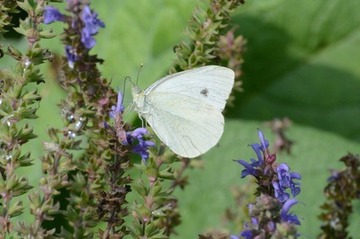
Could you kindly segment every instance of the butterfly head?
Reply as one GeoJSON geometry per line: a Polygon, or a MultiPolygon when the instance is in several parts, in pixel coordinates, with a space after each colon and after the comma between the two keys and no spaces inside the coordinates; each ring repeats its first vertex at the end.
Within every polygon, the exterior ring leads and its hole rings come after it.
{"type": "Polygon", "coordinates": [[[133,97],[137,97],[137,96],[142,94],[143,92],[144,91],[137,86],[138,85],[133,84],[132,89],[132,95],[133,97]]]}
{"type": "Polygon", "coordinates": [[[137,86],[138,85],[133,84],[132,89],[132,93],[133,101],[135,108],[138,112],[142,110],[140,109],[143,109],[145,102],[145,100],[144,91],[137,86]]]}

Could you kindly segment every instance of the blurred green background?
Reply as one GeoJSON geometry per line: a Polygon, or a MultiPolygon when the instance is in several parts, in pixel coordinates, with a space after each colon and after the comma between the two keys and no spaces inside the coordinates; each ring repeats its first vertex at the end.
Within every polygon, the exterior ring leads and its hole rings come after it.
{"type": "MultiPolygon", "coordinates": [[[[231,188],[246,183],[240,176],[242,167],[231,160],[238,159],[248,159],[255,156],[248,144],[258,142],[257,128],[261,128],[271,143],[274,137],[269,129],[263,123],[274,118],[289,117],[294,123],[286,135],[295,142],[290,156],[284,153],[277,155],[277,161],[288,163],[293,171],[301,172],[302,177],[302,191],[298,198],[300,203],[293,208],[301,220],[300,231],[304,238],[314,238],[319,232],[319,207],[324,198],[322,192],[330,169],[344,167],[337,160],[349,152],[360,154],[360,0],[302,0],[249,0],[233,14],[233,21],[237,34],[242,34],[247,40],[243,69],[243,92],[236,93],[235,105],[226,109],[226,117],[225,132],[218,146],[204,155],[204,167],[188,171],[190,185],[183,191],[177,191],[183,224],[177,228],[178,235],[172,238],[197,238],[197,235],[211,228],[220,229],[224,227],[234,234],[238,233],[238,225],[225,225],[223,219],[225,208],[235,208],[236,204],[231,194],[231,188]]],[[[110,0],[106,1],[93,1],[92,5],[106,25],[97,36],[97,44],[93,51],[106,61],[101,67],[104,77],[111,79],[114,89],[122,89],[124,77],[129,76],[135,79],[141,63],[144,64],[139,80],[140,87],[144,88],[166,74],[174,59],[173,46],[185,38],[185,28],[196,6],[204,6],[206,2],[190,0],[122,0],[110,0]]],[[[46,129],[51,126],[61,127],[59,111],[56,105],[65,94],[57,87],[47,64],[44,68],[47,75],[45,84],[41,85],[41,93],[44,98],[40,105],[39,118],[35,124],[35,132],[40,137],[26,148],[32,151],[36,164],[20,173],[30,177],[32,185],[37,185],[40,176],[39,157],[42,151],[42,142],[47,140],[46,129]]],[[[356,202],[351,221],[352,225],[351,233],[355,239],[360,230],[360,203],[356,202]]],[[[60,42],[57,38],[43,41],[43,45],[60,54],[64,54],[60,42]]],[[[59,22],[50,26],[60,33],[62,26],[59,22]]],[[[125,105],[131,102],[130,92],[127,88],[125,105]]],[[[12,61],[2,64],[1,68],[11,65],[12,61]]],[[[15,44],[20,47],[25,47],[21,41],[15,44]]]]}

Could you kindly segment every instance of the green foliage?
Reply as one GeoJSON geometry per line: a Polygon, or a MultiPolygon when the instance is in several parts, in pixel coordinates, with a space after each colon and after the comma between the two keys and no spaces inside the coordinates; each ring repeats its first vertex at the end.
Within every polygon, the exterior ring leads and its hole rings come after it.
{"type": "Polygon", "coordinates": [[[18,12],[17,8],[17,4],[16,0],[1,0],[0,3],[0,39],[4,37],[1,35],[8,31],[4,28],[11,25],[12,15],[14,13],[18,12]]]}
{"type": "Polygon", "coordinates": [[[206,11],[199,8],[198,7],[197,12],[194,13],[187,29],[187,34],[190,38],[192,42],[186,42],[184,41],[173,48],[178,57],[177,62],[175,62],[171,72],[176,72],[182,70],[190,69],[195,67],[212,63],[217,63],[219,56],[218,52],[219,52],[218,46],[221,36],[228,25],[227,23],[230,18],[230,13],[239,5],[245,1],[241,0],[233,0],[231,1],[221,0],[209,1],[209,5],[206,11]]]}
{"type": "Polygon", "coordinates": [[[36,112],[38,108],[37,103],[41,98],[37,90],[29,90],[28,88],[31,83],[39,83],[43,82],[42,76],[39,69],[35,66],[47,59],[43,50],[38,43],[41,37],[38,33],[42,31],[38,26],[41,21],[42,15],[38,10],[44,7],[45,2],[41,1],[31,4],[27,1],[22,2],[8,1],[5,4],[1,3],[1,8],[0,12],[1,18],[1,33],[6,32],[3,28],[5,25],[9,25],[13,14],[17,12],[16,6],[20,7],[29,14],[26,19],[22,21],[17,30],[27,41],[28,47],[23,55],[20,50],[13,47],[8,47],[5,53],[17,61],[16,65],[12,72],[3,70],[0,72],[2,85],[2,89],[0,103],[0,117],[1,121],[0,132],[0,147],[1,151],[0,158],[1,185],[0,188],[2,200],[1,205],[1,224],[0,237],[5,238],[7,234],[12,233],[13,223],[12,219],[22,214],[24,209],[23,202],[18,200],[19,196],[28,193],[32,186],[29,184],[27,176],[23,177],[19,177],[17,171],[20,167],[30,166],[32,162],[30,153],[22,153],[21,149],[23,145],[36,137],[36,136],[26,120],[38,118],[36,112]]]}
{"type": "Polygon", "coordinates": [[[321,239],[326,238],[350,238],[347,231],[350,222],[349,217],[353,210],[352,201],[360,198],[359,191],[360,193],[360,161],[359,156],[350,154],[339,159],[346,165],[346,169],[339,171],[333,171],[331,176],[328,181],[330,182],[325,188],[324,192],[327,200],[321,207],[323,211],[319,217],[323,224],[321,227],[322,231],[317,237],[321,239]]]}
{"type": "MultiPolygon", "coordinates": [[[[67,80],[60,74],[54,74],[63,64],[57,62],[59,55],[64,55],[62,46],[57,38],[40,42],[42,47],[35,42],[43,37],[52,37],[52,31],[46,26],[36,24],[39,18],[24,19],[17,30],[28,38],[22,43],[15,43],[10,46],[0,45],[2,52],[7,54],[1,61],[2,68],[16,61],[10,72],[1,70],[0,134],[0,144],[16,146],[10,151],[1,151],[1,176],[9,163],[9,158],[19,174],[12,177],[11,190],[16,195],[27,194],[22,204],[17,197],[10,200],[3,211],[12,217],[17,233],[23,237],[32,229],[34,234],[49,238],[60,231],[53,224],[63,225],[62,237],[84,236],[88,238],[97,233],[94,226],[101,221],[107,222],[124,216],[131,223],[137,220],[127,209],[127,201],[136,201],[130,209],[138,215],[155,215],[155,224],[147,223],[146,234],[154,238],[162,238],[165,230],[159,230],[165,218],[172,218],[174,227],[168,226],[162,227],[179,233],[173,238],[195,238],[202,232],[227,228],[225,234],[238,233],[242,226],[240,222],[222,220],[226,210],[246,206],[248,198],[244,197],[237,203],[233,201],[230,188],[245,184],[240,178],[241,167],[233,165],[233,159],[254,157],[247,148],[248,143],[253,142],[256,128],[265,128],[262,122],[287,116],[294,122],[287,134],[294,143],[290,155],[279,154],[278,159],[303,175],[298,216],[303,218],[299,233],[312,239],[320,232],[320,223],[316,217],[325,197],[321,194],[330,168],[340,168],[337,159],[349,152],[358,153],[360,140],[358,123],[360,98],[358,93],[360,74],[358,65],[360,53],[359,15],[360,5],[358,0],[305,1],[285,0],[248,1],[236,11],[227,11],[221,17],[208,9],[203,2],[164,0],[114,1],[107,2],[93,1],[92,6],[107,26],[97,37],[97,44],[90,55],[96,54],[106,61],[98,70],[76,73],[66,70],[67,80]],[[126,174],[137,162],[129,158],[114,158],[114,151],[123,152],[116,143],[117,137],[110,131],[100,130],[96,127],[108,116],[108,108],[115,103],[115,92],[103,90],[109,82],[98,75],[109,77],[114,88],[121,87],[125,76],[136,76],[140,64],[145,63],[139,77],[140,85],[146,86],[165,74],[172,65],[184,67],[205,64],[227,63],[234,54],[232,65],[241,76],[243,92],[234,93],[233,107],[228,107],[224,135],[218,146],[203,156],[204,162],[194,161],[188,162],[194,169],[182,173],[180,164],[187,164],[169,157],[168,164],[157,166],[155,162],[148,168],[139,168],[143,173],[126,174]],[[218,20],[231,18],[230,31],[224,30],[223,25],[216,21],[222,36],[215,37],[200,28],[208,13],[218,20]],[[98,107],[97,102],[101,99],[88,94],[82,95],[87,85],[87,79],[93,79],[91,86],[98,85],[103,99],[110,99],[106,106],[98,107]],[[43,76],[44,68],[39,71],[38,64],[54,59],[50,71],[43,76]],[[62,95],[69,95],[60,105],[62,116],[54,107],[62,95]],[[28,196],[29,182],[18,175],[26,176],[37,191],[28,196]],[[164,194],[174,191],[177,201],[164,200],[164,194]],[[150,206],[143,204],[149,195],[159,203],[150,206]],[[197,13],[186,35],[186,26],[193,12],[197,13]],[[65,138],[69,130],[79,136],[74,139],[65,138]],[[177,57],[173,52],[173,46],[179,43],[183,48],[177,48],[177,57]],[[194,42],[197,37],[203,39],[195,50],[194,42]],[[77,232],[71,229],[76,219],[79,226],[77,232]],[[30,151],[38,159],[33,162],[26,150],[30,151]],[[49,229],[40,227],[49,221],[53,223],[49,229]],[[73,202],[59,203],[67,200],[58,195],[66,195],[73,202]],[[129,178],[138,176],[143,180],[132,182],[129,178]],[[45,158],[40,146],[45,141],[45,158]],[[58,90],[59,81],[66,90],[58,90]],[[44,97],[38,111],[40,95],[44,97]],[[75,85],[78,78],[84,85],[75,85]],[[180,168],[171,167],[176,161],[180,168]],[[13,61],[4,62],[9,55],[13,61]],[[163,202],[171,202],[169,209],[163,202]],[[8,119],[15,124],[4,124],[8,119]],[[78,122],[83,124],[76,132],[78,122]],[[55,56],[46,51],[47,46],[55,56]],[[127,186],[132,183],[132,192],[127,186]],[[70,115],[76,117],[68,121],[70,115]],[[148,183],[155,181],[153,187],[148,183]],[[35,123],[30,123],[38,116],[35,123]],[[217,51],[226,48],[225,52],[217,51]],[[180,55],[182,60],[175,59],[180,55]],[[34,138],[35,133],[41,136],[34,138]]],[[[11,18],[6,12],[16,12],[17,1],[0,1],[0,29],[9,24],[11,18]]],[[[127,228],[122,221],[116,221],[117,232],[120,237],[145,233],[140,223],[127,228]]],[[[23,1],[23,8],[34,16],[40,16],[41,7],[33,1],[23,1]]],[[[353,215],[350,222],[350,235],[358,235],[359,215],[353,215]]],[[[98,235],[105,237],[110,230],[105,226],[100,226],[98,235]]],[[[55,23],[53,32],[60,33],[65,25],[55,23]]],[[[82,66],[93,68],[95,58],[84,58],[90,63],[82,66]]],[[[2,191],[10,192],[3,177],[2,191]]],[[[125,106],[130,102],[129,94],[125,93],[125,106]]],[[[163,150],[156,148],[155,154],[163,150]]],[[[354,210],[359,210],[355,203],[354,210]]]]}

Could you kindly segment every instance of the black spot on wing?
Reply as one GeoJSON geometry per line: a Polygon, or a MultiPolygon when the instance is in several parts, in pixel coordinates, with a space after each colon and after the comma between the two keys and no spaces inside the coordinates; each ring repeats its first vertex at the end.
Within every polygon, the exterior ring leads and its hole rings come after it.
{"type": "Polygon", "coordinates": [[[200,93],[202,95],[205,97],[207,97],[209,92],[207,88],[205,88],[201,90],[200,93]]]}

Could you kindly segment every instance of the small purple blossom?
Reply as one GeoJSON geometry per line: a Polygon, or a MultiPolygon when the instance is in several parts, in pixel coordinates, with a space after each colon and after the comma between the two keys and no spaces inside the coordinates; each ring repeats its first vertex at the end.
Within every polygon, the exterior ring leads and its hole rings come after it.
{"type": "Polygon", "coordinates": [[[245,229],[238,235],[232,235],[231,234],[230,239],[253,239],[255,235],[254,236],[254,231],[253,226],[256,227],[258,227],[258,222],[256,218],[252,217],[252,221],[251,219],[252,224],[250,227],[246,222],[245,225],[245,229]]]}
{"type": "Polygon", "coordinates": [[[243,178],[247,176],[248,175],[257,176],[259,171],[259,167],[261,166],[262,162],[263,161],[257,160],[251,158],[251,163],[249,163],[243,160],[234,160],[239,163],[245,167],[246,168],[242,170],[241,174],[241,178],[243,178]]]}
{"type": "Polygon", "coordinates": [[[298,225],[300,225],[300,222],[297,216],[291,213],[288,213],[291,207],[297,203],[297,201],[295,198],[287,200],[285,203],[284,203],[280,213],[282,221],[298,225]]]}
{"type": "Polygon", "coordinates": [[[262,148],[260,149],[263,151],[269,147],[269,143],[268,140],[265,139],[263,132],[259,129],[258,130],[258,134],[261,144],[262,148]]]}
{"type": "Polygon", "coordinates": [[[68,64],[70,68],[74,68],[74,63],[78,60],[78,56],[77,55],[75,49],[68,45],[67,46],[66,44],[65,49],[66,56],[68,60],[68,64]]]}
{"type": "Polygon", "coordinates": [[[251,230],[244,230],[244,231],[240,233],[240,236],[244,238],[245,239],[252,239],[254,238],[253,231],[251,230]]]}
{"type": "Polygon", "coordinates": [[[297,196],[300,192],[301,191],[300,187],[298,187],[296,186],[300,184],[299,183],[292,181],[295,179],[299,180],[301,179],[301,175],[295,172],[290,172],[290,170],[288,166],[286,164],[282,163],[283,164],[279,164],[276,169],[280,187],[284,189],[284,190],[287,188],[291,188],[291,190],[293,197],[297,196]]]}
{"type": "Polygon", "coordinates": [[[139,154],[144,162],[149,156],[148,149],[150,147],[154,147],[155,145],[155,143],[151,141],[147,140],[144,140],[143,136],[146,134],[148,134],[148,132],[146,128],[138,128],[133,131],[129,132],[126,133],[127,137],[127,142],[123,142],[129,144],[134,145],[137,140],[138,144],[134,147],[133,148],[133,152],[139,154]]]}
{"type": "Polygon", "coordinates": [[[260,140],[260,144],[257,143],[251,144],[251,146],[255,152],[259,161],[263,160],[263,155],[266,150],[268,150],[269,144],[269,143],[264,136],[262,131],[258,129],[258,135],[260,140]]]}
{"type": "Polygon", "coordinates": [[[290,195],[285,191],[285,189],[280,186],[278,182],[272,182],[273,187],[275,191],[275,197],[282,203],[289,199],[290,195]]]}
{"type": "Polygon", "coordinates": [[[249,239],[253,239],[255,235],[254,232],[254,228],[258,228],[259,226],[259,222],[257,218],[253,217],[251,219],[251,223],[250,227],[246,222],[245,225],[245,230],[243,230],[240,234],[238,238],[249,239]]]}
{"type": "Polygon", "coordinates": [[[275,231],[276,230],[276,226],[274,222],[273,221],[269,221],[267,224],[267,227],[268,231],[275,231]]]}
{"type": "Polygon", "coordinates": [[[48,7],[45,7],[43,16],[44,18],[43,22],[45,23],[43,24],[49,24],[55,21],[64,21],[65,17],[57,8],[50,6],[46,6],[48,7]]]}
{"type": "Polygon", "coordinates": [[[102,21],[98,19],[97,14],[97,13],[91,11],[90,7],[86,5],[83,9],[82,13],[81,18],[84,24],[84,27],[81,32],[81,40],[84,45],[87,49],[89,49],[93,48],[96,43],[96,41],[93,37],[98,31],[100,27],[105,27],[105,25],[102,21]]]}
{"type": "Polygon", "coordinates": [[[339,179],[339,174],[340,176],[339,172],[338,172],[334,170],[331,171],[331,175],[327,180],[327,182],[333,182],[339,179]]]}
{"type": "Polygon", "coordinates": [[[94,12],[93,14],[89,6],[85,6],[82,13],[82,19],[85,25],[85,26],[87,32],[88,30],[89,34],[96,34],[98,31],[100,26],[101,27],[105,27],[105,25],[101,20],[97,18],[98,14],[94,12]]]}
{"type": "Polygon", "coordinates": [[[240,239],[240,237],[235,235],[230,235],[230,239],[240,239]]]}
{"type": "MultiPolygon", "coordinates": [[[[251,220],[252,225],[258,227],[259,225],[259,221],[256,217],[252,217],[251,220]]],[[[251,210],[250,208],[253,208],[251,207],[248,208],[251,210]]]]}
{"type": "Polygon", "coordinates": [[[250,145],[256,154],[257,156],[257,160],[256,160],[252,158],[250,159],[251,163],[249,163],[243,160],[233,160],[239,163],[245,167],[242,172],[241,175],[242,178],[248,175],[251,175],[255,177],[258,176],[261,172],[261,166],[263,165],[264,161],[264,155],[269,146],[269,142],[265,138],[261,130],[258,130],[258,134],[260,139],[260,144],[256,143],[250,145]]]}
{"type": "Polygon", "coordinates": [[[257,156],[258,160],[258,161],[262,161],[263,159],[263,154],[262,156],[263,149],[262,145],[261,145],[257,143],[253,143],[255,144],[251,144],[251,146],[255,152],[257,156]]]}
{"type": "Polygon", "coordinates": [[[117,114],[122,113],[123,113],[124,109],[124,107],[122,103],[123,101],[123,96],[121,92],[119,90],[117,98],[117,105],[111,107],[110,116],[113,119],[115,119],[117,114]]]}
{"type": "Polygon", "coordinates": [[[82,29],[81,36],[81,40],[84,45],[87,49],[90,49],[94,47],[96,43],[96,41],[87,31],[83,30],[82,29]]]}

